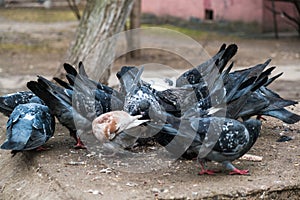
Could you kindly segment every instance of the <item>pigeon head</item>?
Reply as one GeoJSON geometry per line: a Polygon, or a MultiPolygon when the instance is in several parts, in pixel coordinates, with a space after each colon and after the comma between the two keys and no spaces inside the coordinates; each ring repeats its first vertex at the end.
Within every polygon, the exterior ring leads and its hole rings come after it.
{"type": "Polygon", "coordinates": [[[33,103],[42,104],[43,106],[44,102],[39,98],[40,97],[34,96],[29,100],[29,103],[33,103]]]}
{"type": "Polygon", "coordinates": [[[198,82],[203,81],[203,79],[201,73],[198,69],[194,68],[190,70],[181,75],[176,81],[176,86],[179,87],[186,85],[200,83],[198,82]]]}
{"type": "Polygon", "coordinates": [[[130,103],[132,104],[128,105],[128,111],[131,115],[135,116],[133,115],[139,115],[148,116],[148,112],[147,112],[149,109],[151,105],[147,100],[141,99],[143,100],[137,101],[134,103],[130,103]]]}
{"type": "Polygon", "coordinates": [[[117,77],[117,78],[121,80],[124,75],[126,75],[131,76],[131,77],[133,80],[138,71],[138,68],[137,68],[133,66],[123,66],[119,72],[118,71],[116,75],[117,77]]]}
{"type": "Polygon", "coordinates": [[[261,129],[262,122],[260,120],[254,119],[250,119],[243,122],[243,123],[247,129],[251,134],[249,134],[255,137],[258,137],[261,129]]]}
{"type": "Polygon", "coordinates": [[[115,120],[112,116],[106,115],[102,116],[101,114],[101,116],[95,119],[92,124],[93,132],[96,138],[102,143],[109,140],[114,138],[117,131],[117,125],[116,118],[115,120]]]}
{"type": "Polygon", "coordinates": [[[131,66],[123,66],[119,72],[116,75],[120,82],[120,89],[121,93],[125,93],[124,94],[128,93],[130,89],[134,83],[134,81],[139,71],[139,69],[135,67],[131,66]]]}
{"type": "Polygon", "coordinates": [[[161,112],[161,107],[159,103],[154,94],[155,91],[151,88],[147,86],[141,86],[135,90],[131,93],[128,94],[125,101],[124,110],[132,115],[142,115],[144,119],[145,118],[152,118],[149,116],[150,112],[157,113],[161,112]]]}

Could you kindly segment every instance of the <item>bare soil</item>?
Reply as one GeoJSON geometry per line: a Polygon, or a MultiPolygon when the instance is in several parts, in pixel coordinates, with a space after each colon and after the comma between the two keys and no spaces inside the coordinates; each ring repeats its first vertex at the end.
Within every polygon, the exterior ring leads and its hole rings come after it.
{"type": "MultiPolygon", "coordinates": [[[[77,150],[73,149],[74,142],[65,128],[57,124],[55,136],[46,143],[49,150],[42,152],[24,152],[12,157],[9,151],[0,150],[0,199],[260,199],[299,199],[300,193],[300,124],[288,125],[274,119],[268,118],[263,124],[260,138],[249,153],[264,157],[261,162],[238,160],[234,163],[238,168],[247,169],[251,172],[251,176],[229,176],[225,170],[214,176],[198,176],[199,167],[196,161],[184,160],[180,159],[174,162],[170,162],[166,167],[157,166],[143,173],[134,173],[135,169],[126,169],[126,164],[131,167],[130,163],[115,162],[108,165],[107,158],[100,158],[86,150],[77,150]],[[292,136],[293,140],[281,143],[276,141],[282,135],[292,136]]],[[[38,74],[51,78],[64,61],[65,55],[74,35],[77,22],[65,23],[43,24],[21,23],[0,19],[0,94],[3,95],[7,93],[26,89],[26,82],[33,79],[38,74]],[[11,48],[8,44],[19,45],[19,48],[11,48]]],[[[239,47],[238,53],[234,58],[236,67],[243,67],[252,66],[269,58],[273,58],[272,65],[278,65],[277,71],[286,73],[270,87],[286,98],[300,101],[300,40],[296,38],[282,38],[278,40],[270,38],[234,38],[230,37],[208,38],[204,41],[199,41],[205,48],[210,55],[216,52],[222,43],[236,43],[239,47]]],[[[117,60],[113,69],[113,73],[123,65],[133,64],[138,65],[145,63],[154,62],[171,66],[181,72],[190,66],[183,60],[165,52],[146,50],[142,52],[141,58],[127,62],[123,57],[117,60]]],[[[7,117],[0,115],[0,142],[4,142],[7,117]]],[[[154,67],[147,73],[151,75],[159,74],[161,68],[154,67]]],[[[220,165],[209,163],[210,168],[223,169],[220,165]]],[[[300,106],[290,108],[300,115],[300,106]]]]}

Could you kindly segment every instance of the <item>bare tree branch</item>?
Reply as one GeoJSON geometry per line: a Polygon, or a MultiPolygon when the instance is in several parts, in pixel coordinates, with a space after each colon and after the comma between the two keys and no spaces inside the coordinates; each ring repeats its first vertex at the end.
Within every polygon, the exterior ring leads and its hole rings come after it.
{"type": "Polygon", "coordinates": [[[283,13],[275,9],[273,9],[273,8],[266,5],[264,7],[268,10],[275,13],[275,14],[280,15],[283,13]]]}
{"type": "Polygon", "coordinates": [[[274,13],[282,15],[286,18],[289,23],[296,27],[297,30],[300,37],[300,0],[268,0],[274,2],[279,2],[292,3],[295,7],[297,11],[298,15],[298,17],[291,16],[291,15],[284,11],[278,11],[274,9],[267,6],[264,7],[274,13]]]}
{"type": "Polygon", "coordinates": [[[300,1],[295,0],[293,1],[299,15],[300,15],[300,1]]]}
{"type": "Polygon", "coordinates": [[[80,20],[81,18],[80,12],[77,5],[76,4],[75,0],[72,0],[72,3],[71,0],[67,0],[68,4],[70,8],[73,12],[77,19],[80,20]]]}
{"type": "Polygon", "coordinates": [[[291,16],[290,15],[283,11],[282,13],[284,17],[285,17],[296,24],[300,24],[300,21],[299,21],[295,18],[291,16]]]}

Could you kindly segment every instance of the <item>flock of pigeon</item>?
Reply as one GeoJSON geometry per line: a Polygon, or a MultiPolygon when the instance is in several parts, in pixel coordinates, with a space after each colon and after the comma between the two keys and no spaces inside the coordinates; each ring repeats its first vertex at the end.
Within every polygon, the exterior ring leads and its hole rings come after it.
{"type": "Polygon", "coordinates": [[[237,52],[237,46],[233,44],[227,46],[223,44],[217,54],[207,61],[196,67],[187,71],[177,78],[174,86],[162,91],[154,89],[150,84],[140,78],[144,69],[131,66],[124,66],[117,74],[120,84],[119,91],[90,79],[85,71],[83,64],[80,62],[77,70],[69,64],[64,64],[67,82],[55,77],[56,84],[41,76],[35,81],[30,81],[26,84],[30,91],[22,91],[0,97],[0,111],[9,118],[7,124],[6,139],[1,146],[2,149],[11,150],[14,156],[17,152],[29,150],[42,149],[42,145],[54,135],[55,127],[55,118],[69,130],[70,134],[76,141],[75,148],[86,148],[80,137],[92,131],[99,144],[115,154],[131,148],[135,144],[143,145],[149,141],[154,141],[165,148],[169,153],[189,158],[197,158],[201,165],[201,170],[199,174],[215,174],[205,166],[207,161],[215,161],[223,164],[230,174],[248,174],[249,170],[240,170],[233,166],[231,162],[247,153],[254,144],[259,136],[262,116],[271,116],[289,124],[295,123],[300,120],[300,116],[284,108],[298,102],[284,99],[267,87],[282,74],[269,77],[275,67],[267,67],[270,61],[242,70],[232,71],[233,63],[227,65],[230,60],[237,52]]]}

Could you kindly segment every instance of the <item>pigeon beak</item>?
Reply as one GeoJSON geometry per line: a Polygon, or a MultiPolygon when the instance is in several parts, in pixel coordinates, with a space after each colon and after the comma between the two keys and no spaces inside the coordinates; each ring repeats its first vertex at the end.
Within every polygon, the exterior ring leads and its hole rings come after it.
{"type": "Polygon", "coordinates": [[[110,135],[109,133],[109,138],[107,139],[112,140],[116,137],[116,134],[115,133],[111,133],[110,135]]]}

